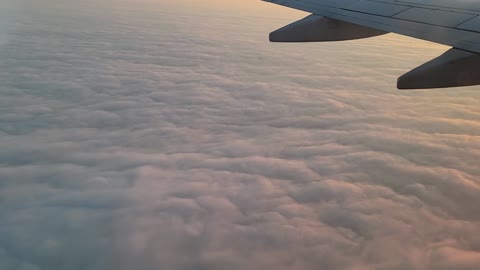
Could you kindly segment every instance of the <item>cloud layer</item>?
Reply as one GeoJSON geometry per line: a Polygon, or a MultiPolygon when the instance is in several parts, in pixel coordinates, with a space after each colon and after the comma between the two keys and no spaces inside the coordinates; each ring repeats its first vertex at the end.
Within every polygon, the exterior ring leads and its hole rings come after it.
{"type": "Polygon", "coordinates": [[[445,269],[476,269],[480,262],[480,168],[477,163],[480,157],[480,92],[475,88],[406,92],[394,91],[395,77],[442,52],[445,48],[392,35],[355,42],[316,44],[267,44],[267,32],[303,16],[259,2],[256,11],[223,5],[207,8],[199,5],[186,10],[186,3],[127,2],[69,3],[48,2],[43,6],[24,0],[3,6],[9,15],[8,27],[0,28],[0,190],[0,269],[146,269],[344,269],[348,270],[445,269]]]}

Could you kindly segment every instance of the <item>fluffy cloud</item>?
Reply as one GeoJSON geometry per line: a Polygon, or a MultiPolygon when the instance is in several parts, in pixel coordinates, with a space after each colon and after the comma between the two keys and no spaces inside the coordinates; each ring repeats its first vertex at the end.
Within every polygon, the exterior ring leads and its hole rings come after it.
{"type": "Polygon", "coordinates": [[[0,32],[0,194],[0,269],[268,269],[344,269],[348,270],[445,269],[476,269],[480,262],[480,189],[478,160],[480,156],[478,90],[474,88],[412,92],[394,91],[396,76],[440,53],[444,48],[391,35],[357,42],[283,45],[266,43],[267,32],[302,16],[284,12],[281,19],[270,5],[252,2],[259,10],[226,7],[185,9],[184,3],[158,3],[143,1],[134,8],[127,0],[112,7],[107,1],[100,3],[49,3],[41,8],[27,0],[9,4],[8,32],[0,32]]]}

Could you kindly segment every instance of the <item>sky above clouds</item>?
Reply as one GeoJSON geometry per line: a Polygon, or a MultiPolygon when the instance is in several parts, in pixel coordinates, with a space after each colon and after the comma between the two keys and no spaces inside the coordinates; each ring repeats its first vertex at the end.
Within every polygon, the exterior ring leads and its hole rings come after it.
{"type": "Polygon", "coordinates": [[[420,91],[396,91],[396,77],[445,51],[446,47],[394,35],[351,42],[314,44],[268,44],[268,32],[307,15],[258,1],[125,0],[61,1],[6,0],[0,3],[0,219],[0,269],[39,270],[55,269],[84,270],[222,269],[435,270],[454,269],[471,270],[480,265],[480,166],[480,93],[478,87],[420,91]]]}

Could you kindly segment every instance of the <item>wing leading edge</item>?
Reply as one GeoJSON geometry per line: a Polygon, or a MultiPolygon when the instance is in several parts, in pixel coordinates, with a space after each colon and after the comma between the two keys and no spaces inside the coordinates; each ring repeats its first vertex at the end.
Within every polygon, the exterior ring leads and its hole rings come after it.
{"type": "Polygon", "coordinates": [[[395,0],[263,0],[265,1],[308,12],[313,14],[305,18],[271,33],[269,38],[273,42],[315,42],[349,40],[371,37],[391,32],[438,43],[454,47],[448,52],[400,77],[397,84],[398,89],[419,89],[463,86],[480,84],[480,4],[472,5],[472,0],[461,0],[452,5],[433,6],[434,0],[411,0],[407,1],[395,0]]]}

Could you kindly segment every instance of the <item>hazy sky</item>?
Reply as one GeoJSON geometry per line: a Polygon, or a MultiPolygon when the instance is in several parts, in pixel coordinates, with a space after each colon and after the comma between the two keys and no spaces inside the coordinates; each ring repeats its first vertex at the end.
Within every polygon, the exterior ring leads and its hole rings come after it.
{"type": "Polygon", "coordinates": [[[0,270],[79,270],[236,269],[417,270],[478,269],[480,262],[480,94],[479,87],[420,91],[396,91],[396,77],[445,51],[446,47],[394,35],[351,42],[312,44],[268,44],[268,32],[307,15],[259,1],[181,0],[101,0],[97,1],[25,0],[3,0],[0,9],[0,270]]]}

